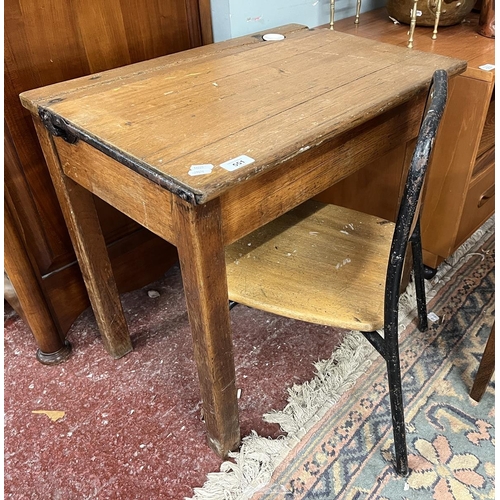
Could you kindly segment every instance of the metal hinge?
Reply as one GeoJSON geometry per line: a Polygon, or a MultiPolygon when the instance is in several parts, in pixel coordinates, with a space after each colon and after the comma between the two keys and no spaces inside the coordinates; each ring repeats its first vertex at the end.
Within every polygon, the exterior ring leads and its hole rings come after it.
{"type": "Polygon", "coordinates": [[[54,136],[61,137],[65,141],[71,144],[75,144],[78,140],[78,136],[73,132],[69,128],[66,122],[61,118],[55,115],[50,111],[46,109],[39,108],[39,115],[44,125],[50,133],[54,136]]]}

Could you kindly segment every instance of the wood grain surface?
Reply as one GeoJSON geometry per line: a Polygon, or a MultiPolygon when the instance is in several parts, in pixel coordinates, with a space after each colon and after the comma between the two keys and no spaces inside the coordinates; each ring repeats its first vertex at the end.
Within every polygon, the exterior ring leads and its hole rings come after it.
{"type": "Polygon", "coordinates": [[[226,257],[229,298],[239,303],[284,316],[315,323],[363,331],[374,331],[384,326],[384,300],[385,280],[394,224],[382,219],[334,205],[324,205],[315,201],[309,201],[234,243],[226,249],[226,257]],[[284,287],[283,276],[287,276],[284,287]]]}
{"type": "Polygon", "coordinates": [[[193,196],[197,203],[203,203],[218,196],[239,182],[255,176],[353,127],[369,121],[372,117],[398,105],[425,88],[436,68],[445,68],[451,74],[464,71],[465,62],[436,55],[419,53],[324,29],[292,31],[283,41],[252,43],[228,47],[223,50],[194,50],[181,60],[175,55],[106,73],[101,77],[85,82],[63,84],[22,94],[22,103],[33,111],[41,107],[65,119],[71,129],[91,143],[98,142],[124,156],[139,167],[164,180],[166,186],[172,183],[193,196]],[[238,170],[228,171],[218,166],[241,155],[248,155],[254,162],[238,170]],[[189,176],[190,166],[212,163],[215,167],[210,175],[189,176]]]}

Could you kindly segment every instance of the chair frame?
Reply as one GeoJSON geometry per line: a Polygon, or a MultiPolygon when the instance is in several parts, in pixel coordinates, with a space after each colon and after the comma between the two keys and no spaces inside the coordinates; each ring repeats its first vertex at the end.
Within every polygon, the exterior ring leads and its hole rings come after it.
{"type": "Polygon", "coordinates": [[[384,337],[377,332],[361,332],[382,356],[386,360],[388,377],[395,450],[395,468],[398,475],[407,476],[409,472],[408,463],[401,379],[398,334],[398,305],[400,294],[400,285],[408,243],[411,242],[413,267],[417,301],[418,327],[421,332],[428,328],[420,227],[419,203],[427,169],[441,117],[447,100],[447,73],[443,70],[437,70],[433,75],[426,108],[409,170],[393,236],[386,279],[384,306],[384,337]]]}
{"type": "MultiPolygon", "coordinates": [[[[415,148],[409,168],[390,247],[384,293],[384,337],[376,331],[361,332],[386,361],[395,449],[395,470],[400,475],[405,476],[409,474],[408,464],[401,379],[398,334],[398,310],[401,282],[408,243],[411,244],[413,266],[417,299],[417,308],[420,330],[424,331],[428,328],[420,227],[420,201],[427,168],[431,155],[437,131],[447,99],[447,73],[443,70],[437,70],[433,75],[415,148]]],[[[238,303],[230,299],[229,308],[233,308],[238,303]]]]}

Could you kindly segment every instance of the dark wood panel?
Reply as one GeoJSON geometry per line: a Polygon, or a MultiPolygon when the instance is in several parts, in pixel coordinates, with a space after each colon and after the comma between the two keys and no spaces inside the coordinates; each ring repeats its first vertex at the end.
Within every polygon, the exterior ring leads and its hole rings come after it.
{"type": "MultiPolygon", "coordinates": [[[[4,7],[4,45],[5,187],[9,193],[20,232],[37,270],[43,278],[45,292],[65,332],[79,313],[88,306],[88,300],[63,218],[29,113],[20,105],[19,94],[27,90],[195,47],[212,41],[211,20],[200,18],[210,14],[210,0],[50,0],[6,0],[4,7]]],[[[141,286],[159,276],[177,257],[175,248],[164,243],[155,243],[156,237],[139,229],[137,224],[96,198],[99,218],[107,243],[114,245],[111,257],[120,291],[141,286]],[[131,272],[131,263],[140,261],[148,264],[140,265],[131,272]]]]}

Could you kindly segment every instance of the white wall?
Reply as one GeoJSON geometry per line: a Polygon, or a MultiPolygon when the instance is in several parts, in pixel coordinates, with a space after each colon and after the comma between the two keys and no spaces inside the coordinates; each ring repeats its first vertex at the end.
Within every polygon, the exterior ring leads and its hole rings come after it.
{"type": "MultiPolygon", "coordinates": [[[[330,19],[330,0],[211,0],[212,19],[214,40],[216,42],[256,32],[291,23],[303,24],[311,28],[329,23],[330,19]]],[[[335,0],[335,21],[355,14],[356,0],[335,0]]],[[[362,12],[385,6],[386,0],[362,0],[362,12]]]]}

